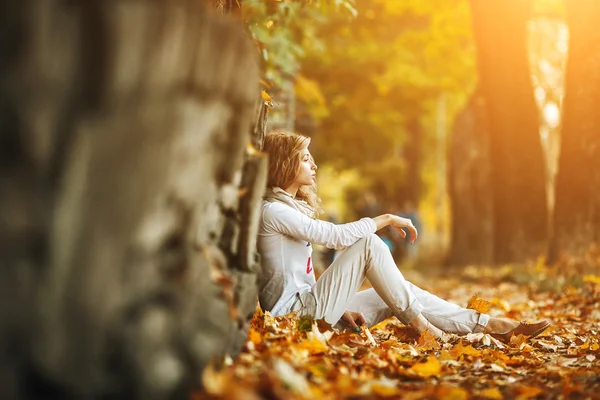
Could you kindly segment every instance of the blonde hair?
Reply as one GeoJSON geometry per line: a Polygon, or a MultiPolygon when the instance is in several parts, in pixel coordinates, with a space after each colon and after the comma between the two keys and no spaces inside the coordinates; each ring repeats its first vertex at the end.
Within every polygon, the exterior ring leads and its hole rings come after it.
{"type": "MultiPolygon", "coordinates": [[[[307,148],[310,142],[310,138],[298,134],[286,132],[281,130],[269,131],[265,136],[263,151],[269,155],[269,163],[267,183],[267,188],[279,187],[286,190],[295,180],[298,177],[303,154],[303,150],[307,148]]],[[[316,217],[321,211],[320,200],[316,193],[316,184],[301,186],[296,194],[296,198],[306,201],[314,209],[316,217]]]]}

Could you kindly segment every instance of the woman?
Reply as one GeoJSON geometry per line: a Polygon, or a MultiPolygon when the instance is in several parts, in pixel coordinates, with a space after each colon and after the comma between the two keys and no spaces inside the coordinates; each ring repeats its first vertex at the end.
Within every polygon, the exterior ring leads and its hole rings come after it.
{"type": "Polygon", "coordinates": [[[418,233],[410,219],[388,214],[339,225],[315,219],[320,207],[315,191],[316,165],[308,149],[310,138],[275,130],[265,136],[264,150],[269,156],[268,182],[262,208],[258,245],[262,260],[259,293],[261,306],[276,316],[296,311],[303,315],[311,315],[339,328],[351,327],[358,331],[358,325],[372,326],[385,319],[393,316],[420,332],[428,331],[438,339],[445,332],[464,334],[475,332],[485,332],[507,342],[512,335],[523,334],[529,336],[538,335],[550,325],[549,321],[527,324],[511,320],[495,318],[448,302],[408,282],[398,269],[388,248],[374,232],[389,225],[405,238],[404,228],[409,232],[411,245],[417,238],[418,233]],[[340,251],[339,255],[319,279],[315,279],[311,255],[313,242],[340,251]],[[365,278],[369,280],[373,288],[358,292],[365,278]]]}

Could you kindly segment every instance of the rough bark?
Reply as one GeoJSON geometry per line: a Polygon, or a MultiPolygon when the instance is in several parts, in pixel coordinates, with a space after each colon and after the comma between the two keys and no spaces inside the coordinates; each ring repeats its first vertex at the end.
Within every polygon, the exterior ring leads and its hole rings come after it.
{"type": "Polygon", "coordinates": [[[539,132],[538,114],[534,100],[526,44],[526,24],[532,2],[524,0],[487,1],[471,0],[471,5],[481,86],[485,101],[489,120],[492,197],[493,197],[494,261],[498,263],[516,262],[545,253],[547,233],[547,215],[544,164],[539,132]]]}
{"type": "Polygon", "coordinates": [[[455,266],[462,266],[472,264],[486,265],[493,262],[492,189],[490,181],[489,138],[489,130],[484,101],[480,92],[476,90],[464,110],[457,116],[450,139],[449,152],[449,190],[451,210],[451,244],[447,260],[447,264],[455,266]]]}
{"type": "MultiPolygon", "coordinates": [[[[202,1],[185,0],[164,2],[119,0],[105,1],[0,0],[0,266],[0,352],[0,398],[185,398],[191,385],[197,383],[200,369],[215,355],[238,352],[245,333],[242,328],[256,306],[255,258],[240,254],[241,241],[252,233],[240,233],[240,220],[253,218],[250,205],[239,206],[244,156],[255,115],[258,69],[251,43],[235,24],[205,12],[202,1]]],[[[243,183],[254,189],[262,184],[246,174],[243,183]]],[[[243,251],[255,252],[247,243],[243,251]]]]}
{"type": "Polygon", "coordinates": [[[600,244],[600,77],[600,8],[598,2],[594,0],[567,1],[567,15],[570,34],[570,40],[566,71],[566,81],[559,163],[556,184],[556,203],[554,217],[553,238],[550,257],[554,261],[561,252],[580,258],[594,245],[600,244]]]}

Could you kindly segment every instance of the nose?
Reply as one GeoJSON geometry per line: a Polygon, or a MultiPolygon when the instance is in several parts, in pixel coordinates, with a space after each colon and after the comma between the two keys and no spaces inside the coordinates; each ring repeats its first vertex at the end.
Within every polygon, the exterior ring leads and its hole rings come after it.
{"type": "Polygon", "coordinates": [[[317,170],[318,167],[317,166],[314,162],[312,162],[312,166],[311,169],[313,170],[317,170]]]}

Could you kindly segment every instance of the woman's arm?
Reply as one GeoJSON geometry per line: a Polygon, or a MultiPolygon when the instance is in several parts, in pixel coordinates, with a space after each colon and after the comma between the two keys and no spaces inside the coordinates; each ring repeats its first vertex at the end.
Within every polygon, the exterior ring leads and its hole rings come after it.
{"type": "Polygon", "coordinates": [[[263,223],[267,231],[280,233],[291,237],[338,250],[345,248],[353,244],[360,239],[376,231],[376,224],[372,218],[364,218],[358,221],[344,224],[334,224],[330,222],[313,219],[294,209],[281,203],[273,202],[264,208],[262,213],[263,223]]]}
{"type": "Polygon", "coordinates": [[[400,234],[404,239],[406,236],[406,232],[402,228],[408,230],[410,237],[410,241],[411,245],[418,237],[418,233],[411,220],[407,218],[400,217],[392,214],[384,214],[377,217],[373,218],[377,226],[377,231],[389,225],[390,226],[400,233],[400,234]]]}
{"type": "Polygon", "coordinates": [[[315,220],[288,206],[278,203],[272,203],[263,210],[263,222],[271,231],[280,233],[309,242],[325,246],[333,249],[340,250],[353,244],[358,240],[388,225],[399,231],[402,238],[407,236],[401,228],[407,228],[410,233],[411,243],[415,241],[418,233],[411,221],[388,213],[375,218],[364,218],[358,221],[345,224],[334,224],[325,221],[315,220]]]}

